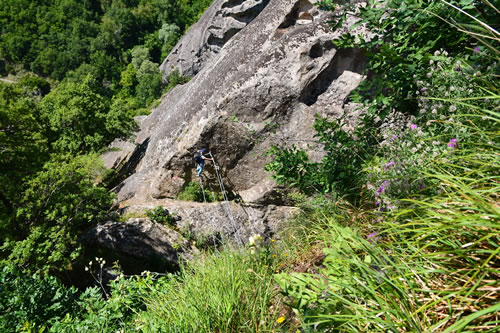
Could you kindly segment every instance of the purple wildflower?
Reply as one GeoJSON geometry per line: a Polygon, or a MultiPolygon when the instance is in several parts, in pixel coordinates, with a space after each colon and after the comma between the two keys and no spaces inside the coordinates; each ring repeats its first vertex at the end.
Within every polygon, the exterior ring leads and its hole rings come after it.
{"type": "Polygon", "coordinates": [[[461,67],[459,66],[455,68],[455,71],[460,72],[461,71],[461,67]]]}
{"type": "Polygon", "coordinates": [[[379,217],[376,222],[377,223],[381,222],[384,218],[383,217],[379,217]]]}
{"type": "Polygon", "coordinates": [[[451,139],[447,145],[448,147],[453,149],[457,148],[458,144],[457,145],[457,140],[458,139],[455,138],[451,139]]]}
{"type": "Polygon", "coordinates": [[[387,169],[392,166],[396,164],[395,163],[394,161],[390,161],[390,162],[386,164],[385,169],[387,169]]]}
{"type": "Polygon", "coordinates": [[[397,135],[393,135],[391,139],[390,138],[390,142],[392,142],[398,138],[397,135]]]}
{"type": "Polygon", "coordinates": [[[378,233],[379,232],[373,232],[369,234],[365,237],[370,238],[375,237],[378,233]]]}
{"type": "Polygon", "coordinates": [[[385,192],[386,187],[388,183],[387,181],[384,181],[381,185],[377,190],[377,194],[380,194],[385,192]]]}
{"type": "Polygon", "coordinates": [[[480,47],[478,46],[479,47],[475,47],[473,50],[474,53],[476,54],[480,53],[480,47]]]}
{"type": "Polygon", "coordinates": [[[411,124],[410,128],[412,129],[410,130],[415,130],[419,127],[415,124],[411,124]]]}
{"type": "Polygon", "coordinates": [[[425,86],[420,89],[422,91],[420,92],[425,92],[426,91],[426,87],[425,86]]]}

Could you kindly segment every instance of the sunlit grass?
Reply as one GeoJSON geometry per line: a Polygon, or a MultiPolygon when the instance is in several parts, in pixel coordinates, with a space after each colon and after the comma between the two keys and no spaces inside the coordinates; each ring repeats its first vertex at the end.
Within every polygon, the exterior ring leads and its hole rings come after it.
{"type": "Polygon", "coordinates": [[[273,267],[258,257],[263,253],[259,251],[253,254],[245,250],[236,250],[226,247],[223,251],[208,253],[201,258],[184,264],[179,275],[175,278],[164,281],[160,284],[151,284],[151,290],[145,297],[147,310],[138,321],[142,323],[143,331],[195,332],[269,332],[279,324],[275,321],[279,316],[279,300],[273,298],[277,295],[277,291],[272,280],[273,267]]]}

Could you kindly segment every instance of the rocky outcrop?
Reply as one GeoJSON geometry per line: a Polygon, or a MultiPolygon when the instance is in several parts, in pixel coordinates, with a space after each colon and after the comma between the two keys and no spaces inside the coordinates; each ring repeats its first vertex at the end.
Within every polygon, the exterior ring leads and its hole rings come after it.
{"type": "MultiPolygon", "coordinates": [[[[162,66],[166,74],[173,67],[180,66],[181,72],[194,76],[189,83],[173,88],[157,108],[142,123],[135,141],[141,152],[132,163],[127,164],[129,176],[116,187],[119,201],[144,202],[154,199],[174,197],[186,184],[194,179],[192,156],[196,149],[207,147],[213,152],[220,166],[226,187],[245,202],[264,205],[269,203],[282,204],[279,191],[264,170],[267,159],[265,153],[273,144],[286,143],[306,147],[309,143],[312,155],[321,156],[321,150],[315,151],[312,127],[316,113],[333,116],[340,116],[349,102],[348,95],[363,80],[364,56],[357,49],[336,49],[331,40],[340,35],[341,31],[332,31],[328,25],[330,13],[320,11],[311,0],[270,0],[268,4],[249,0],[228,1],[216,0],[214,4],[203,16],[202,20],[190,30],[162,66]],[[210,36],[216,36],[214,26],[230,26],[219,20],[227,20],[234,23],[233,19],[246,25],[229,39],[218,35],[225,42],[217,44],[217,51],[209,41],[210,36]],[[251,18],[239,21],[234,17],[237,10],[245,12],[245,8],[253,8],[251,18]]],[[[205,183],[218,188],[213,167],[207,166],[205,183]]],[[[349,18],[342,30],[353,24],[355,19],[349,18]]],[[[363,33],[361,26],[352,33],[363,33]]]]}
{"type": "Polygon", "coordinates": [[[81,237],[81,241],[98,256],[106,258],[108,263],[118,260],[125,273],[130,274],[138,274],[145,270],[159,271],[174,271],[178,269],[179,261],[182,257],[190,259],[196,250],[192,248],[190,242],[177,232],[172,229],[144,218],[136,218],[123,222],[109,222],[94,227],[81,237]]]}
{"type": "Polygon", "coordinates": [[[294,207],[268,205],[264,208],[258,207],[245,206],[232,202],[199,203],[165,199],[163,200],[153,200],[146,202],[135,202],[133,206],[128,206],[123,202],[122,212],[133,213],[138,213],[161,206],[176,216],[176,228],[185,239],[195,241],[197,247],[216,246],[225,241],[238,245],[243,245],[247,243],[250,236],[257,233],[268,238],[274,235],[278,228],[279,223],[287,219],[299,210],[294,207]]]}
{"type": "Polygon", "coordinates": [[[268,4],[269,0],[215,0],[213,4],[207,9],[200,19],[180,41],[174,48],[165,60],[160,67],[166,79],[172,71],[177,70],[181,75],[192,77],[198,73],[206,62],[219,52],[224,45],[249,23],[253,21],[264,8],[268,4]]]}

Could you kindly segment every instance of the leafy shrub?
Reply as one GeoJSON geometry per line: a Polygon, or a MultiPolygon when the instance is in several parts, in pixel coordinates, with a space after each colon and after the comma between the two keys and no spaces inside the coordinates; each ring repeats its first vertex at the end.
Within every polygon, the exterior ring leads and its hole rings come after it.
{"type": "Polygon", "coordinates": [[[268,154],[272,156],[272,161],[266,165],[266,170],[274,173],[273,177],[278,183],[293,186],[308,194],[330,192],[353,196],[359,195],[362,179],[359,174],[364,161],[373,154],[375,145],[372,127],[367,124],[346,131],[343,119],[330,120],[317,115],[314,127],[316,137],[326,153],[320,163],[311,162],[305,150],[300,150],[293,146],[289,148],[285,146],[273,146],[268,154]]]}
{"type": "Polygon", "coordinates": [[[163,224],[169,225],[173,225],[175,224],[175,220],[173,216],[169,213],[169,211],[161,206],[158,206],[154,208],[154,209],[146,211],[146,216],[152,221],[163,224]]]}
{"type": "Polygon", "coordinates": [[[36,274],[31,276],[21,272],[9,266],[5,266],[0,273],[0,331],[5,332],[18,332],[28,328],[36,329],[49,326],[53,323],[65,317],[66,314],[76,311],[77,305],[78,293],[75,287],[68,288],[62,285],[55,277],[47,276],[43,277],[36,274]]]}
{"type": "Polygon", "coordinates": [[[166,86],[164,90],[165,94],[166,93],[176,86],[184,84],[190,81],[190,77],[180,75],[180,73],[177,69],[172,72],[169,75],[167,79],[168,84],[166,86]]]}
{"type": "Polygon", "coordinates": [[[189,201],[206,202],[221,201],[221,195],[217,193],[212,192],[205,188],[202,190],[200,183],[196,182],[190,182],[184,189],[184,190],[177,195],[177,199],[180,200],[189,201]]]}

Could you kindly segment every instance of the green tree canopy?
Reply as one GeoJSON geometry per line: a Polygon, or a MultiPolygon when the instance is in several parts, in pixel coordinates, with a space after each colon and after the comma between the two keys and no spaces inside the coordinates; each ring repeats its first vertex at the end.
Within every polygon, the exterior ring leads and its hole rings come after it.
{"type": "Polygon", "coordinates": [[[131,116],[127,113],[120,114],[120,110],[110,108],[111,104],[109,100],[103,96],[96,81],[92,76],[88,75],[82,83],[76,83],[70,82],[62,84],[43,99],[41,106],[41,117],[48,126],[48,137],[53,151],[60,152],[72,152],[70,153],[97,151],[109,144],[114,138],[128,135],[134,126],[131,116]]]}
{"type": "Polygon", "coordinates": [[[21,207],[17,211],[17,222],[21,231],[17,236],[21,236],[20,240],[7,242],[6,246],[10,251],[9,262],[30,271],[46,271],[63,270],[69,264],[76,259],[80,252],[80,246],[77,241],[77,237],[81,230],[102,218],[112,203],[114,195],[101,186],[95,184],[105,176],[105,169],[97,155],[91,155],[75,157],[67,156],[56,156],[49,162],[44,165],[43,170],[38,173],[28,182],[26,191],[22,194],[21,207]]]}

